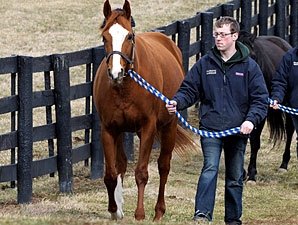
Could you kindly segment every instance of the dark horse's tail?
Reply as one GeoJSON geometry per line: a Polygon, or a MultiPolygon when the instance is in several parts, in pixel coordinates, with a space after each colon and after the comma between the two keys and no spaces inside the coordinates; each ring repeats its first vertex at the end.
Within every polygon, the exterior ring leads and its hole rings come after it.
{"type": "MultiPolygon", "coordinates": [[[[257,51],[263,51],[265,56],[260,59],[260,66],[263,71],[265,77],[271,79],[267,85],[269,91],[271,91],[271,81],[281,60],[283,55],[291,48],[291,45],[283,39],[279,37],[275,36],[263,36],[258,38],[259,40],[255,42],[258,46],[262,44],[260,43],[265,40],[277,46],[282,50],[283,54],[272,54],[268,51],[264,51],[261,48],[257,51]],[[275,63],[273,60],[275,56],[275,63]]],[[[267,116],[267,121],[269,126],[270,136],[274,142],[274,147],[278,143],[284,138],[286,134],[285,130],[286,130],[285,124],[286,118],[286,114],[280,110],[276,110],[269,108],[267,116]]],[[[261,55],[261,52],[257,53],[261,55]]]]}
{"type": "MultiPolygon", "coordinates": [[[[266,84],[270,93],[271,87],[271,81],[276,70],[279,62],[286,51],[290,49],[291,47],[286,41],[281,38],[274,36],[262,36],[256,37],[255,35],[245,31],[240,31],[238,40],[245,44],[250,50],[251,57],[258,63],[263,73],[266,84]],[[282,54],[272,54],[270,46],[280,48],[284,53],[282,54]]],[[[274,142],[274,146],[282,140],[285,136],[285,114],[279,110],[274,110],[269,107],[267,117],[267,124],[269,128],[270,137],[274,142]]]]}

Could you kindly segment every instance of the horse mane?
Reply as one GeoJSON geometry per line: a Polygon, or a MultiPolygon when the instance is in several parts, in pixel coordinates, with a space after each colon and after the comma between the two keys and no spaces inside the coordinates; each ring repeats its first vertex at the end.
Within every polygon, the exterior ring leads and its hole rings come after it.
{"type": "Polygon", "coordinates": [[[239,33],[238,41],[242,42],[244,44],[251,50],[253,49],[253,44],[256,38],[256,35],[255,35],[243,30],[242,29],[239,33]]]}

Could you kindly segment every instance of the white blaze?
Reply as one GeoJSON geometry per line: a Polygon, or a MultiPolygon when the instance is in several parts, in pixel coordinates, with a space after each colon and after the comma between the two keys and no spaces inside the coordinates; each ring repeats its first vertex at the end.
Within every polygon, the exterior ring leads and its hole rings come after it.
{"type": "MultiPolygon", "coordinates": [[[[125,39],[125,38],[129,32],[129,31],[125,29],[120,25],[117,23],[110,27],[109,32],[111,34],[112,38],[112,45],[113,51],[117,51],[121,52],[122,45],[125,39]]],[[[112,56],[113,62],[112,60],[113,67],[112,65],[111,71],[113,78],[114,79],[118,78],[118,75],[121,71],[121,67],[122,69],[120,62],[121,57],[119,54],[115,54],[112,56]]]]}

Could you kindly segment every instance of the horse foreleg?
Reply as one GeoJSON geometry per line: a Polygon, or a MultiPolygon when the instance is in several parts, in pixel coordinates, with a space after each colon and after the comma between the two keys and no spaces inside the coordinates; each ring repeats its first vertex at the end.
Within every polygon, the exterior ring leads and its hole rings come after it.
{"type": "MultiPolygon", "coordinates": [[[[288,164],[290,160],[290,153],[291,143],[294,131],[294,126],[290,115],[286,115],[286,121],[285,125],[286,131],[286,144],[284,154],[283,152],[282,162],[280,166],[280,169],[283,170],[287,170],[288,168],[288,164]]],[[[298,157],[298,152],[297,155],[298,157]]]]}
{"type": "Polygon", "coordinates": [[[117,185],[114,192],[114,196],[117,207],[117,211],[116,213],[112,213],[112,219],[122,219],[124,215],[123,210],[123,205],[124,201],[123,196],[123,180],[127,167],[127,158],[124,150],[123,141],[123,133],[118,137],[117,141],[116,156],[116,167],[118,176],[117,177],[117,185]]]}
{"type": "Polygon", "coordinates": [[[168,127],[164,128],[161,132],[161,144],[160,155],[158,159],[158,167],[160,179],[159,191],[158,196],[157,202],[155,208],[155,214],[154,221],[156,221],[160,220],[163,216],[166,210],[165,199],[164,192],[165,194],[165,186],[167,182],[170,169],[170,163],[172,156],[172,152],[174,148],[175,144],[175,139],[177,130],[176,125],[177,124],[172,124],[170,128],[168,127]]]}
{"type": "Polygon", "coordinates": [[[122,184],[117,184],[117,180],[120,181],[117,178],[117,170],[115,166],[116,158],[116,151],[115,146],[116,146],[114,137],[108,132],[106,130],[102,129],[101,134],[101,140],[103,145],[105,161],[105,171],[104,182],[106,186],[108,194],[108,210],[111,214],[111,218],[114,219],[120,219],[123,217],[123,213],[118,210],[117,205],[115,199],[115,191],[117,185],[118,189],[116,190],[122,189],[118,186],[122,184]]]}
{"type": "Polygon", "coordinates": [[[137,220],[141,220],[145,219],[144,202],[144,197],[145,187],[148,181],[148,165],[152,147],[154,141],[155,129],[155,124],[150,124],[142,128],[140,136],[141,136],[140,140],[140,144],[138,162],[135,171],[135,178],[138,190],[137,209],[136,207],[135,214],[135,219],[137,220]]]}

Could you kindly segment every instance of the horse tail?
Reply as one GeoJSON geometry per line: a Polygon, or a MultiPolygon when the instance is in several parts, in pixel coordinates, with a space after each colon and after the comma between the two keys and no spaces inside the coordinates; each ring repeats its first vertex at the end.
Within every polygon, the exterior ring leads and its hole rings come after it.
{"type": "Polygon", "coordinates": [[[174,151],[176,154],[182,158],[183,158],[191,153],[198,153],[198,152],[200,148],[199,142],[197,141],[198,139],[195,140],[194,135],[187,131],[178,124],[177,126],[177,130],[176,141],[174,151]]]}
{"type": "Polygon", "coordinates": [[[268,123],[270,137],[273,141],[273,147],[274,147],[282,141],[285,136],[285,116],[283,112],[279,110],[274,110],[271,108],[268,109],[267,120],[267,125],[268,123]]]}

